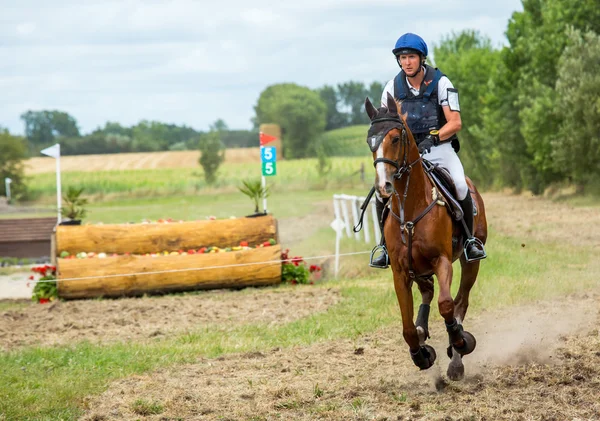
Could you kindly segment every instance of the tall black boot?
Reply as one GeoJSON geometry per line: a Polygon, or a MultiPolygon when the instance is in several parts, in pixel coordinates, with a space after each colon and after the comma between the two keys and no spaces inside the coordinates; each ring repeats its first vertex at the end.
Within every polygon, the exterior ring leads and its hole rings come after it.
{"type": "Polygon", "coordinates": [[[459,202],[463,211],[463,219],[466,226],[465,234],[466,238],[464,245],[464,252],[467,261],[474,261],[483,259],[487,257],[483,243],[478,238],[474,237],[474,208],[472,198],[470,192],[466,195],[466,198],[459,202]]]}
{"type": "Polygon", "coordinates": [[[383,232],[384,223],[385,223],[384,211],[387,200],[384,202],[382,202],[376,198],[375,201],[377,217],[381,233],[381,240],[379,245],[372,250],[370,262],[370,266],[375,268],[384,269],[388,267],[389,263],[389,257],[388,255],[383,232]],[[377,252],[379,252],[379,256],[374,257],[377,252]]]}

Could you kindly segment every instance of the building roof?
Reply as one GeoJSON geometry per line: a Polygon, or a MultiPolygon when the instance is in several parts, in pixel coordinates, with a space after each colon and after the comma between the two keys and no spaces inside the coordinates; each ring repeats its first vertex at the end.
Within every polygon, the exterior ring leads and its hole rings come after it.
{"type": "Polygon", "coordinates": [[[29,241],[42,241],[49,240],[57,222],[57,217],[46,217],[44,218],[32,218],[10,219],[0,219],[0,243],[7,243],[29,241]]]}

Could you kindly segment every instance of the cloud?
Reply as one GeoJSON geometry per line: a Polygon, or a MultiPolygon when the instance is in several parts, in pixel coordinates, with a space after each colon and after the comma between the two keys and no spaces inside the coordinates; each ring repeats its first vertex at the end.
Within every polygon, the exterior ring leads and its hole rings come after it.
{"type": "Polygon", "coordinates": [[[203,130],[218,118],[224,118],[231,128],[249,128],[254,106],[261,91],[272,83],[293,82],[313,88],[356,80],[368,83],[374,80],[385,82],[398,71],[390,52],[396,39],[405,31],[420,33],[431,46],[453,31],[476,29],[490,37],[495,46],[504,43],[504,32],[512,12],[521,9],[520,0],[512,0],[491,5],[472,0],[452,0],[442,3],[432,0],[417,2],[405,0],[307,0],[301,2],[277,2],[270,0],[255,0],[251,3],[235,0],[224,2],[184,0],[100,0],[92,2],[57,0],[51,3],[32,0],[23,0],[2,6],[0,33],[0,87],[3,99],[0,105],[0,124],[19,134],[24,130],[18,116],[29,109],[62,109],[74,116],[85,134],[109,120],[129,125],[144,119],[185,124],[203,130]],[[231,115],[232,103],[238,112],[231,115]]]}

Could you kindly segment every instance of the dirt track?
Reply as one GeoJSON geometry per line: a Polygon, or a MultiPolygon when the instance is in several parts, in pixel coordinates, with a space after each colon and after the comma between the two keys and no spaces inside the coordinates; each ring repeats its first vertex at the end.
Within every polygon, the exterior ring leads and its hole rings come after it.
{"type": "MultiPolygon", "coordinates": [[[[412,365],[402,338],[400,324],[363,336],[357,341],[343,340],[284,350],[276,349],[257,354],[231,355],[215,360],[202,359],[194,364],[121,380],[112,384],[105,393],[86,402],[88,409],[83,419],[154,420],[186,419],[196,420],[486,420],[600,420],[600,287],[596,290],[572,296],[565,300],[542,302],[510,309],[510,318],[503,312],[484,312],[471,321],[470,329],[480,342],[475,354],[465,358],[467,374],[464,382],[449,382],[445,376],[448,360],[445,355],[446,335],[439,323],[432,322],[432,345],[437,349],[438,359],[436,365],[426,372],[420,372],[412,365]],[[155,403],[160,409],[159,414],[142,416],[136,402],[155,403]]],[[[525,240],[538,240],[596,247],[600,238],[600,213],[595,209],[575,208],[534,198],[487,194],[485,198],[490,222],[494,230],[525,240]],[[556,221],[560,221],[561,229],[556,229],[556,221]],[[577,235],[583,228],[586,235],[577,235]]]]}
{"type": "MultiPolygon", "coordinates": [[[[600,282],[597,290],[572,296],[566,300],[543,302],[510,309],[510,317],[498,312],[483,312],[468,326],[479,342],[475,355],[465,357],[467,376],[464,382],[450,383],[444,376],[448,360],[445,355],[446,337],[439,322],[432,322],[432,343],[438,354],[436,365],[426,372],[419,372],[412,364],[402,338],[400,320],[393,326],[361,337],[356,341],[342,340],[289,349],[274,349],[259,353],[228,356],[123,379],[110,384],[105,393],[85,400],[85,420],[315,420],[600,420],[600,282]],[[140,403],[157,404],[155,414],[144,413],[140,403]]],[[[291,290],[256,289],[137,299],[63,302],[46,306],[32,305],[20,310],[0,311],[0,348],[13,349],[35,343],[46,345],[68,343],[83,339],[99,342],[121,340],[144,341],[178,334],[200,323],[284,323],[326,309],[340,301],[338,290],[306,289],[291,290]],[[38,328],[49,323],[56,327],[44,332],[38,328]]],[[[488,217],[493,230],[527,241],[536,240],[588,246],[600,250],[600,213],[597,209],[577,208],[528,197],[485,194],[488,217]]],[[[289,221],[290,227],[282,226],[282,232],[291,238],[308,234],[294,229],[295,221],[289,221]]],[[[324,227],[330,223],[330,213],[319,211],[324,227]]]]}
{"type": "Polygon", "coordinates": [[[591,295],[576,297],[562,303],[542,303],[533,311],[528,307],[514,309],[512,323],[506,324],[502,314],[490,313],[478,318],[472,329],[480,343],[476,355],[465,358],[467,376],[463,382],[448,382],[443,375],[449,360],[444,354],[446,336],[437,322],[432,329],[433,344],[438,351],[438,363],[428,371],[420,372],[413,366],[402,341],[398,326],[364,336],[357,342],[346,340],[318,344],[306,347],[230,356],[213,360],[203,359],[194,364],[121,380],[112,384],[106,392],[85,403],[91,408],[84,420],[114,419],[125,420],[141,419],[134,403],[138,401],[161,404],[161,414],[141,418],[149,420],[185,419],[190,420],[315,420],[575,420],[600,419],[600,337],[598,333],[600,294],[591,295]],[[545,329],[549,319],[559,318],[578,304],[580,317],[545,329]],[[562,335],[580,331],[580,336],[567,338],[562,335]],[[544,317],[531,318],[534,312],[544,317]]]}

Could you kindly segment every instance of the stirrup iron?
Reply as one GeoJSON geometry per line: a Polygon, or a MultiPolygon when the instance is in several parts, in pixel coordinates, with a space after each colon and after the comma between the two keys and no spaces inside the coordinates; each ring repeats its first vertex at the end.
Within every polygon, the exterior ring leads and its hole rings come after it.
{"type": "Polygon", "coordinates": [[[385,244],[381,244],[383,245],[378,245],[374,247],[371,253],[369,266],[376,268],[386,269],[389,265],[389,256],[385,244]],[[374,257],[375,255],[379,250],[385,257],[385,262],[384,266],[380,266],[376,265],[373,264],[374,257]]]}
{"type": "Polygon", "coordinates": [[[484,259],[487,257],[487,254],[483,243],[479,238],[475,237],[471,237],[466,240],[463,247],[463,251],[465,258],[467,262],[472,262],[484,259]],[[475,258],[469,258],[467,251],[468,246],[472,244],[476,245],[483,250],[483,256],[475,258]]]}

